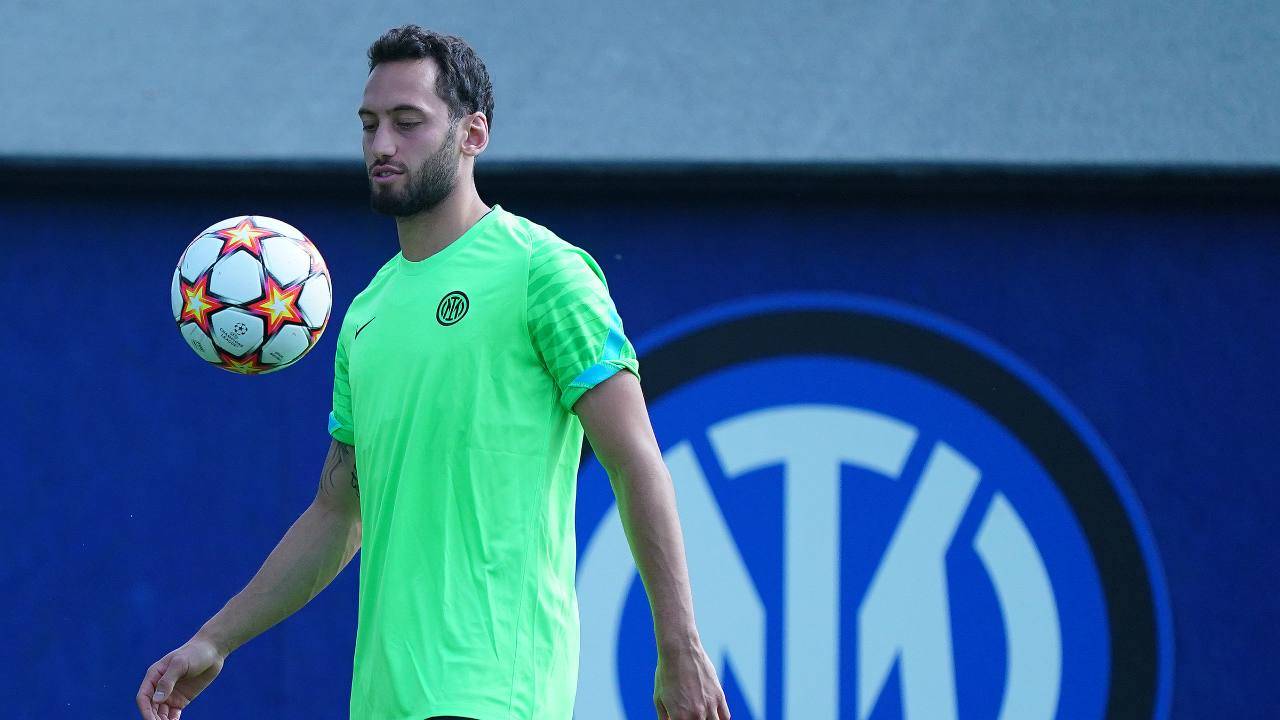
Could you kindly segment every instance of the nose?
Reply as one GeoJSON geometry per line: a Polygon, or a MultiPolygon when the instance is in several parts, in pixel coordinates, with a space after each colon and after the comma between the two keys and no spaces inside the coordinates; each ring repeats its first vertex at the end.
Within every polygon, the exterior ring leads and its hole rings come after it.
{"type": "Polygon", "coordinates": [[[394,142],[393,134],[388,123],[379,123],[373,133],[370,143],[370,150],[376,159],[384,159],[392,157],[395,153],[397,148],[394,142]]]}

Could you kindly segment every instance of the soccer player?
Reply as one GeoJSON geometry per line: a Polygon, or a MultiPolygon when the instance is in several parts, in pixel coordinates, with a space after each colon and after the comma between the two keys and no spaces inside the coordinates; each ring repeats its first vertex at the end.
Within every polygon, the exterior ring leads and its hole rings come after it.
{"type": "Polygon", "coordinates": [[[396,217],[400,249],[351,303],[339,332],[329,430],[332,438],[316,496],[247,585],[185,643],[148,668],[136,699],[143,718],[173,720],[215,679],[231,652],[308,603],[362,549],[350,717],[364,720],[417,720],[452,717],[479,720],[567,720],[572,713],[578,670],[579,630],[575,589],[574,508],[575,484],[584,432],[610,478],[633,555],[649,598],[659,652],[653,697],[658,717],[674,720],[727,720],[730,716],[716,672],[699,641],[671,481],[651,427],[638,378],[638,363],[597,264],[589,254],[525,218],[481,201],[473,181],[474,162],[487,146],[494,109],[487,69],[464,40],[409,25],[387,31],[369,50],[370,72],[359,111],[373,209],[396,217]]]}

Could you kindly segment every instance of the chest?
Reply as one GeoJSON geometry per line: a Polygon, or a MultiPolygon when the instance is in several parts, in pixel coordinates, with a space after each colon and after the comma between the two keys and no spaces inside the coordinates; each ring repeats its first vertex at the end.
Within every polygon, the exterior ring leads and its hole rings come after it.
{"type": "Polygon", "coordinates": [[[502,365],[526,361],[532,352],[525,323],[525,282],[509,273],[492,273],[434,279],[406,276],[389,285],[353,319],[356,328],[349,346],[349,377],[353,396],[375,392],[381,387],[393,392],[411,382],[414,387],[453,386],[502,372],[502,365]]]}

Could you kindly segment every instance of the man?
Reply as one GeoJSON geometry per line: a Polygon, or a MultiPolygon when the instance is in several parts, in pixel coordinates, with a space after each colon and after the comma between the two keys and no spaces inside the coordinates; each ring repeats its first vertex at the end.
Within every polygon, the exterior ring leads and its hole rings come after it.
{"type": "Polygon", "coordinates": [[[729,720],[724,695],[697,633],[672,485],[650,425],[638,378],[638,364],[597,265],[588,254],[532,222],[482,202],[473,183],[474,162],[488,144],[493,94],[485,66],[464,41],[410,25],[390,30],[369,48],[370,72],[359,114],[373,209],[396,217],[400,248],[349,306],[339,333],[330,432],[333,438],[316,498],[275,548],[251,582],[188,641],[149,668],[136,699],[143,718],[173,720],[217,676],[230,652],[308,603],[362,549],[359,610],[350,717],[389,720],[436,718],[566,720],[572,713],[578,658],[573,501],[583,432],[610,476],[629,541],[650,600],[659,652],[653,699],[659,718],[729,720]]]}

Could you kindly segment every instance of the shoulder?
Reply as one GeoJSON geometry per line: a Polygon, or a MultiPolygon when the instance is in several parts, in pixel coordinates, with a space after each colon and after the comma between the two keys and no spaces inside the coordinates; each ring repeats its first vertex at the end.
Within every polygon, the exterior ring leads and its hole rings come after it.
{"type": "Polygon", "coordinates": [[[560,237],[547,227],[515,213],[502,209],[500,221],[508,234],[525,248],[532,259],[545,260],[568,254],[580,253],[585,254],[585,252],[560,237]]]}
{"type": "Polygon", "coordinates": [[[357,293],[353,300],[353,304],[358,301],[371,295],[376,293],[395,273],[397,255],[392,255],[375,273],[363,289],[357,293]]]}
{"type": "Polygon", "coordinates": [[[353,298],[344,315],[339,333],[340,339],[354,331],[356,326],[367,320],[372,311],[371,309],[380,292],[394,275],[396,267],[396,256],[392,255],[374,275],[364,288],[353,298]]]}
{"type": "Polygon", "coordinates": [[[502,222],[509,235],[522,245],[528,260],[528,280],[531,293],[551,282],[558,284],[569,282],[604,283],[604,277],[599,265],[588,251],[562,238],[549,228],[519,215],[503,210],[502,222]]]}
{"type": "Polygon", "coordinates": [[[395,274],[397,269],[397,253],[385,262],[381,268],[377,271],[364,288],[353,299],[350,307],[354,308],[367,303],[377,296],[380,292],[385,287],[395,274]]]}
{"type": "Polygon", "coordinates": [[[588,251],[563,239],[544,226],[526,220],[529,243],[529,271],[530,287],[550,281],[604,282],[604,275],[598,264],[588,251]]]}

